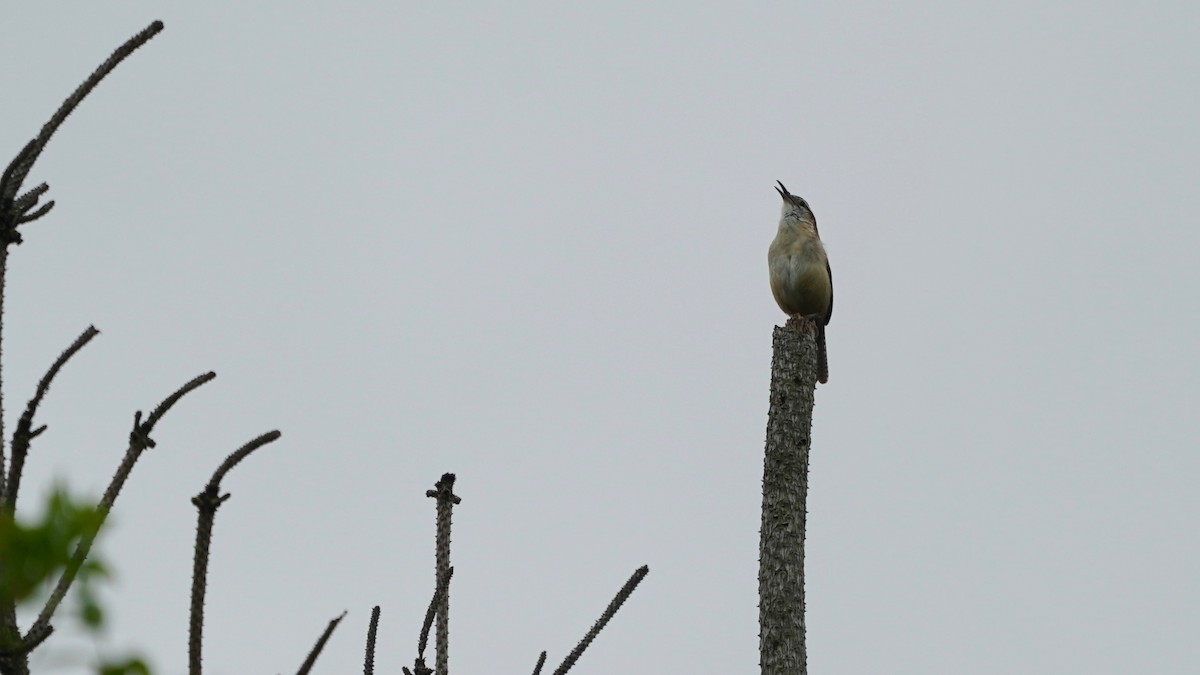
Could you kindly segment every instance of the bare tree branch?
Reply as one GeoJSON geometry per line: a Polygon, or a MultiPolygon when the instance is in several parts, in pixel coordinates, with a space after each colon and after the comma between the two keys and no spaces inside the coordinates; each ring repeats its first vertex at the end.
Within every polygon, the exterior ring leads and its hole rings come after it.
{"type": "MultiPolygon", "coordinates": [[[[46,215],[54,207],[56,202],[52,200],[43,205],[34,212],[25,214],[24,213],[17,218],[16,225],[21,225],[38,219],[46,215]]],[[[18,244],[20,241],[18,233],[18,244]]]]}
{"type": "Polygon", "coordinates": [[[29,401],[24,412],[18,422],[12,438],[12,461],[7,480],[4,484],[4,495],[3,506],[10,512],[14,511],[19,491],[23,467],[32,439],[44,431],[44,426],[32,430],[33,417],[47,392],[53,380],[69,359],[81,350],[90,340],[100,334],[94,326],[89,326],[55,361],[39,382],[34,395],[29,401]]]}
{"type": "Polygon", "coordinates": [[[461,503],[461,499],[452,492],[456,477],[454,473],[445,473],[432,490],[427,491],[426,496],[437,499],[436,534],[436,577],[441,593],[437,611],[436,642],[437,651],[435,665],[436,675],[448,675],[448,587],[451,573],[450,560],[450,543],[452,514],[453,506],[461,503]]]}
{"type": "Polygon", "coordinates": [[[156,422],[183,396],[216,377],[216,373],[210,372],[194,378],[159,404],[146,422],[141,423],[141,411],[135,413],[134,427],[130,434],[129,445],[121,462],[97,507],[100,519],[95,528],[80,540],[71,559],[39,615],[26,635],[26,639],[46,629],[52,616],[63,599],[88,555],[101,526],[109,513],[134,465],[144,450],[155,445],[150,436],[156,422]]]}
{"type": "Polygon", "coordinates": [[[197,531],[194,552],[193,580],[189,624],[189,675],[201,675],[204,609],[209,552],[215,515],[218,507],[230,498],[231,494],[220,495],[220,481],[231,469],[257,449],[281,437],[281,433],[276,429],[253,439],[231,454],[222,462],[202,492],[193,497],[192,502],[198,509],[197,531]]]}
{"type": "Polygon", "coordinates": [[[13,209],[23,213],[36,204],[41,195],[48,191],[49,187],[47,183],[43,182],[14,200],[13,209]]]}
{"type": "Polygon", "coordinates": [[[43,149],[60,125],[93,89],[126,58],[137,49],[163,30],[164,26],[161,21],[154,21],[146,28],[131,38],[115,50],[112,55],[93,72],[63,103],[41,130],[38,136],[26,145],[0,177],[0,200],[6,202],[14,197],[43,149]]]}
{"type": "MultiPolygon", "coordinates": [[[[154,408],[145,423],[142,432],[147,438],[156,424],[182,397],[216,377],[216,373],[211,371],[194,378],[164,400],[154,408]]],[[[147,447],[154,447],[153,441],[147,447]]]]}
{"type": "Polygon", "coordinates": [[[37,155],[37,138],[26,144],[8,164],[0,178],[0,282],[7,268],[8,244],[20,244],[20,234],[17,227],[25,215],[34,205],[45,190],[41,190],[41,184],[18,198],[14,198],[37,155]],[[17,178],[18,169],[24,172],[17,178]]]}
{"type": "Polygon", "coordinates": [[[29,653],[52,635],[54,631],[54,627],[48,625],[34,635],[32,631],[23,639],[21,648],[24,653],[29,653]]]}
{"type": "Polygon", "coordinates": [[[342,614],[331,621],[312,649],[304,662],[298,671],[298,675],[307,675],[311,669],[337,625],[345,616],[347,612],[343,612],[342,614]]]}
{"type": "Polygon", "coordinates": [[[8,227],[13,224],[8,220],[14,217],[15,198],[22,182],[36,156],[39,151],[36,137],[27,142],[8,165],[5,170],[0,176],[0,219],[4,219],[0,223],[8,227]]]}
{"type": "MultiPolygon", "coordinates": [[[[41,218],[53,208],[55,202],[51,200],[32,213],[28,213],[37,203],[41,195],[49,189],[49,185],[43,182],[23,195],[15,199],[11,211],[11,217],[13,227],[41,218]]],[[[13,229],[9,236],[13,243],[21,243],[21,235],[13,229]]]]}
{"type": "Polygon", "coordinates": [[[424,668],[424,654],[427,646],[429,633],[438,609],[448,592],[448,587],[455,568],[451,567],[438,583],[427,610],[419,636],[417,657],[415,661],[415,667],[419,669],[424,668]]]}
{"type": "Polygon", "coordinates": [[[547,651],[542,651],[536,664],[532,675],[540,675],[542,669],[545,663],[547,656],[547,651]]]}
{"type": "Polygon", "coordinates": [[[16,647],[0,654],[0,672],[7,673],[15,673],[21,675],[28,675],[27,655],[49,637],[54,631],[53,626],[47,626],[36,634],[31,634],[20,640],[16,647]]]}
{"type": "Polygon", "coordinates": [[[766,675],[803,675],[807,672],[804,607],[804,547],[809,454],[818,358],[815,331],[819,328],[806,320],[791,319],[785,326],[774,328],[769,412],[766,435],[760,538],[759,603],[761,674],[766,675]]]}
{"type": "Polygon", "coordinates": [[[590,644],[611,619],[649,572],[649,567],[644,565],[636,570],[630,578],[618,592],[601,616],[584,637],[554,672],[554,675],[563,675],[569,671],[590,644]]]}
{"type": "Polygon", "coordinates": [[[70,114],[94,88],[126,58],[162,30],[164,26],[161,21],[155,21],[115,50],[112,55],[93,72],[60,106],[53,116],[43,126],[38,136],[27,143],[0,175],[0,246],[6,247],[12,243],[21,244],[22,238],[16,226],[38,219],[48,213],[54,204],[53,200],[32,213],[28,213],[36,204],[39,198],[49,188],[44,184],[17,198],[23,183],[51,137],[70,114]]]}
{"type": "Polygon", "coordinates": [[[374,675],[374,660],[377,630],[380,613],[380,607],[375,605],[372,612],[369,624],[365,656],[364,669],[364,675],[374,675]]]}

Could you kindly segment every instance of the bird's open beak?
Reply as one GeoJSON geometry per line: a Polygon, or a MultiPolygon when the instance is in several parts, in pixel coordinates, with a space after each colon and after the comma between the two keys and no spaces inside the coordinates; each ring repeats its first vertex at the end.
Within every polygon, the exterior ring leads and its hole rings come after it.
{"type": "Polygon", "coordinates": [[[775,188],[784,200],[790,202],[792,201],[792,195],[788,192],[787,188],[783,185],[781,181],[777,181],[777,187],[775,188]]]}

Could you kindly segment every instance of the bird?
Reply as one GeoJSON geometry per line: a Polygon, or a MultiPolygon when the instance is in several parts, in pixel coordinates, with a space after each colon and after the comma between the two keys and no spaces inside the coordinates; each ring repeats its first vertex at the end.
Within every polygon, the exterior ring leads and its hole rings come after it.
{"type": "Polygon", "coordinates": [[[777,233],[768,250],[768,261],[771,289],[778,306],[792,319],[806,319],[815,323],[818,361],[818,380],[823,384],[828,382],[828,366],[826,348],[825,329],[831,318],[833,303],[832,273],[826,252],[820,238],[815,217],[807,202],[801,197],[792,194],[778,180],[776,189],[783,201],[782,210],[777,233]]]}

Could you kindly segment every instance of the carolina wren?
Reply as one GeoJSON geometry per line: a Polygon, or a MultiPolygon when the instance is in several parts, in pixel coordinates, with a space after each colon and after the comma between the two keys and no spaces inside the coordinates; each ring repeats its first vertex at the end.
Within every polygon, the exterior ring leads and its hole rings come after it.
{"type": "Polygon", "coordinates": [[[816,338],[818,354],[818,379],[822,384],[828,381],[825,329],[830,320],[833,303],[832,275],[826,252],[820,239],[815,217],[805,199],[790,193],[782,183],[778,182],[777,191],[783,199],[782,211],[777,234],[769,248],[768,259],[771,289],[778,306],[793,319],[801,318],[813,321],[817,331],[816,338]]]}

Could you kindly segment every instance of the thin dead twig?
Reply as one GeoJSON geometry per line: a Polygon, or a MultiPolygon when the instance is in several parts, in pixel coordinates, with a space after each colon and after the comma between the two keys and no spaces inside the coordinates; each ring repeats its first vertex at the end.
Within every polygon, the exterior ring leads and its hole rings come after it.
{"type": "Polygon", "coordinates": [[[281,437],[281,433],[276,429],[253,439],[231,454],[222,462],[204,489],[191,500],[198,510],[197,532],[194,553],[193,580],[189,621],[189,675],[200,675],[202,668],[202,651],[204,608],[210,545],[216,510],[223,503],[230,498],[230,494],[220,495],[220,481],[230,470],[257,449],[281,437]]]}
{"type": "Polygon", "coordinates": [[[127,57],[163,30],[164,24],[160,21],[154,21],[115,50],[61,105],[51,118],[43,126],[38,136],[29,142],[8,166],[0,178],[0,199],[14,199],[21,185],[47,143],[58,128],[90,92],[127,57]]]}
{"type": "Polygon", "coordinates": [[[191,380],[161,402],[145,422],[141,422],[141,410],[135,413],[134,427],[130,434],[129,445],[121,462],[97,507],[100,518],[95,528],[80,540],[71,559],[39,615],[27,633],[25,639],[38,634],[47,628],[50,620],[65,596],[87,556],[101,527],[117,498],[134,465],[145,449],[154,447],[155,443],[150,437],[155,425],[182,397],[216,377],[215,372],[208,372],[191,380]]]}
{"type": "Polygon", "coordinates": [[[318,640],[302,665],[298,671],[298,675],[307,675],[317,659],[334,630],[342,619],[347,615],[344,611],[342,614],[332,620],[318,640]]]}
{"type": "Polygon", "coordinates": [[[644,565],[637,569],[612,600],[604,612],[584,637],[554,672],[554,675],[563,675],[567,673],[590,644],[611,619],[649,572],[649,567],[644,565]]]}
{"type": "Polygon", "coordinates": [[[380,606],[375,606],[372,611],[368,631],[364,665],[364,675],[374,675],[374,659],[378,624],[380,616],[380,606]]]}
{"type": "Polygon", "coordinates": [[[33,419],[54,378],[70,358],[80,351],[90,340],[100,334],[94,326],[89,326],[67,349],[63,351],[40,380],[34,395],[29,401],[24,412],[18,422],[12,438],[12,461],[7,478],[3,483],[4,508],[11,512],[15,510],[24,463],[32,440],[46,430],[45,424],[37,429],[32,429],[33,419]]]}

